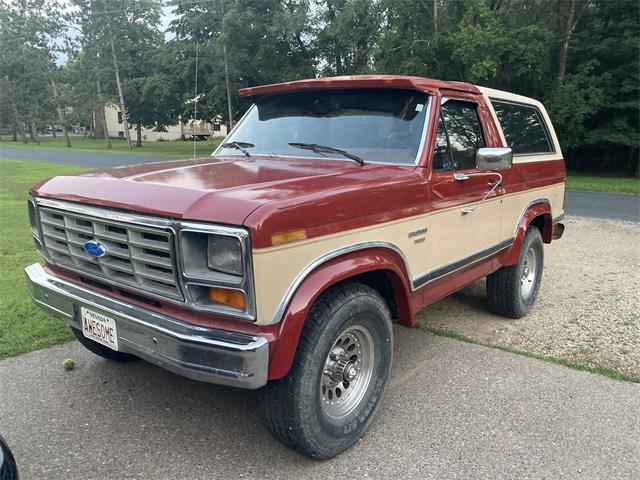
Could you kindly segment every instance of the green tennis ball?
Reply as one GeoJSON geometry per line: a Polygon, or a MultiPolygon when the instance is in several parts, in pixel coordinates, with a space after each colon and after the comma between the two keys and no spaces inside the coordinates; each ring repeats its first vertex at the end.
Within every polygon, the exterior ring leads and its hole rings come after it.
{"type": "Polygon", "coordinates": [[[75,364],[74,360],[67,358],[62,363],[63,368],[66,370],[71,370],[74,368],[75,364]]]}

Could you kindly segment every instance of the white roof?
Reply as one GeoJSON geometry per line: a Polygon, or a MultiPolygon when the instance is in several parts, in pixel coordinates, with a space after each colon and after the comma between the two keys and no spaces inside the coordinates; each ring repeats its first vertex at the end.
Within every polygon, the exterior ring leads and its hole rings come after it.
{"type": "Polygon", "coordinates": [[[543,109],[543,105],[539,101],[532,98],[508,92],[490,88],[479,86],[476,87],[482,92],[482,94],[492,99],[498,99],[520,103],[535,105],[539,108],[543,109]]]}

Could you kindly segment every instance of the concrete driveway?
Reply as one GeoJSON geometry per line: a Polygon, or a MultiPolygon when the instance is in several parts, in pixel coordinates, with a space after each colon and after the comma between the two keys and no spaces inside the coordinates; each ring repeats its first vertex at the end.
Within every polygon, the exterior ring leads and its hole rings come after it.
{"type": "Polygon", "coordinates": [[[397,327],[395,364],[391,386],[376,422],[369,433],[353,448],[337,458],[324,462],[309,460],[280,446],[261,426],[257,411],[260,392],[238,390],[190,381],[141,362],[120,366],[94,356],[74,342],[0,362],[0,430],[12,448],[23,478],[87,479],[92,478],[188,479],[247,478],[297,479],[358,478],[491,478],[636,478],[640,468],[640,385],[621,382],[508,353],[432,335],[419,330],[397,327]],[[77,360],[77,369],[66,373],[59,364],[67,356],[77,360]]]}

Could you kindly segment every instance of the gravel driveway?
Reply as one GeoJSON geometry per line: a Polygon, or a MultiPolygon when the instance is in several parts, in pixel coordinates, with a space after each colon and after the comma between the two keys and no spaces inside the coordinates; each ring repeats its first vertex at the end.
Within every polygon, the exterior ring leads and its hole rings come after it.
{"type": "Polygon", "coordinates": [[[519,348],[536,353],[566,358],[592,366],[610,367],[640,377],[640,224],[578,218],[572,217],[565,220],[565,237],[545,247],[545,271],[538,301],[532,312],[522,320],[507,320],[489,313],[486,306],[484,281],[477,282],[457,293],[428,307],[418,314],[418,322],[447,329],[485,342],[519,348]]]}

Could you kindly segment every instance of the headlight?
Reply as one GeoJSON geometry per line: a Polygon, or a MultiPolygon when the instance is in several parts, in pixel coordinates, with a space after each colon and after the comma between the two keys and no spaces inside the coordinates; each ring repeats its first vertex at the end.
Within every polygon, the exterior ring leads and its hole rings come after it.
{"type": "Polygon", "coordinates": [[[242,249],[239,241],[236,237],[213,235],[209,235],[207,247],[207,264],[210,269],[234,275],[243,276],[243,266],[242,249]]]}
{"type": "Polygon", "coordinates": [[[178,244],[179,257],[181,261],[181,281],[185,294],[185,300],[201,310],[222,313],[250,320],[255,320],[255,305],[251,249],[249,232],[242,228],[186,222],[182,222],[179,229],[178,244]]]}

